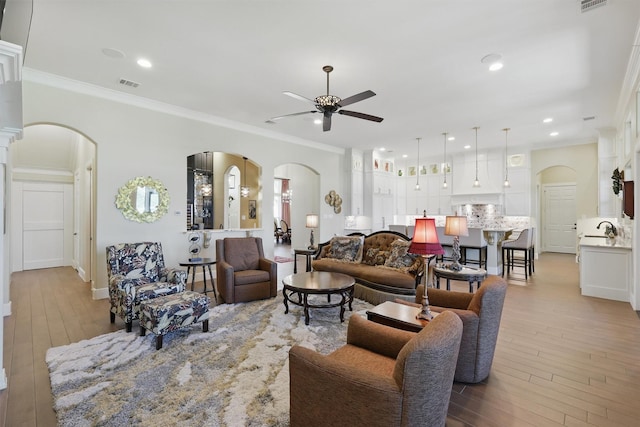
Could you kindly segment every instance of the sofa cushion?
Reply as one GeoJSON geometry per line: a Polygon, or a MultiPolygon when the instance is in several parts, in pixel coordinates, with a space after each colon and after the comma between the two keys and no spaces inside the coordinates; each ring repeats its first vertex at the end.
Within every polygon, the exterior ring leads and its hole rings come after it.
{"type": "Polygon", "coordinates": [[[331,239],[330,247],[331,247],[327,254],[327,258],[338,259],[347,262],[351,262],[360,263],[363,255],[363,244],[364,236],[336,236],[331,239]]]}
{"type": "Polygon", "coordinates": [[[312,262],[313,269],[319,271],[325,271],[342,273],[353,277],[358,282],[363,281],[371,283],[377,283],[388,286],[407,289],[415,289],[415,277],[401,270],[382,266],[372,266],[360,263],[347,263],[334,259],[323,258],[312,262]]]}

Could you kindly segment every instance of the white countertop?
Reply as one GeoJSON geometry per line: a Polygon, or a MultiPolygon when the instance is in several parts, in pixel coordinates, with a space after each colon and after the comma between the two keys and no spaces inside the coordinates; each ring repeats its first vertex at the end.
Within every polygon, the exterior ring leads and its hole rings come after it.
{"type": "Polygon", "coordinates": [[[617,237],[614,239],[594,237],[581,237],[579,244],[581,246],[586,246],[608,248],[627,249],[631,250],[631,245],[630,241],[621,239],[617,237]]]}

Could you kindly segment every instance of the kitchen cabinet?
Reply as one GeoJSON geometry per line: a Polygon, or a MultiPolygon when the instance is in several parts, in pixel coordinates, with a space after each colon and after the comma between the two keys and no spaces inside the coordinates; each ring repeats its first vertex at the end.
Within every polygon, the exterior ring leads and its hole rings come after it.
{"type": "Polygon", "coordinates": [[[580,285],[582,295],[627,302],[629,301],[629,297],[632,273],[632,254],[630,246],[623,243],[619,238],[614,239],[590,237],[583,237],[580,241],[580,285]]]}

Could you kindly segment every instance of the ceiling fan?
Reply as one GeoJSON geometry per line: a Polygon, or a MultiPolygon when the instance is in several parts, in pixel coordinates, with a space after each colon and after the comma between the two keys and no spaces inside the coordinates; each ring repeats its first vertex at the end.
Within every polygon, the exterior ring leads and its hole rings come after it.
{"type": "Polygon", "coordinates": [[[299,100],[313,104],[317,110],[306,111],[273,117],[266,121],[266,123],[273,123],[277,120],[287,117],[296,116],[307,114],[319,113],[323,113],[323,131],[329,131],[331,128],[331,122],[333,113],[339,114],[376,122],[382,122],[384,118],[353,111],[345,110],[341,109],[346,106],[369,98],[376,95],[373,91],[369,90],[360,93],[344,99],[329,94],[329,75],[333,70],[333,66],[327,65],[322,68],[327,73],[327,94],[319,96],[312,100],[303,96],[287,91],[283,92],[284,94],[299,100]]]}

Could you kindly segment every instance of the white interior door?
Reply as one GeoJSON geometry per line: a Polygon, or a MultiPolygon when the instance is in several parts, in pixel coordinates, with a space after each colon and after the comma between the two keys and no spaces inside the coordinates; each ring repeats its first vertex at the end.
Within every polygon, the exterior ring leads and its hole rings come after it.
{"type": "Polygon", "coordinates": [[[576,193],[576,188],[575,184],[564,184],[560,185],[547,185],[543,187],[544,195],[544,202],[543,247],[545,251],[563,253],[576,253],[576,203],[575,199],[576,193]]]}
{"type": "Polygon", "coordinates": [[[23,269],[25,270],[69,265],[72,257],[73,244],[67,235],[72,235],[71,186],[60,184],[25,184],[23,188],[22,200],[23,246],[23,269]]]}

